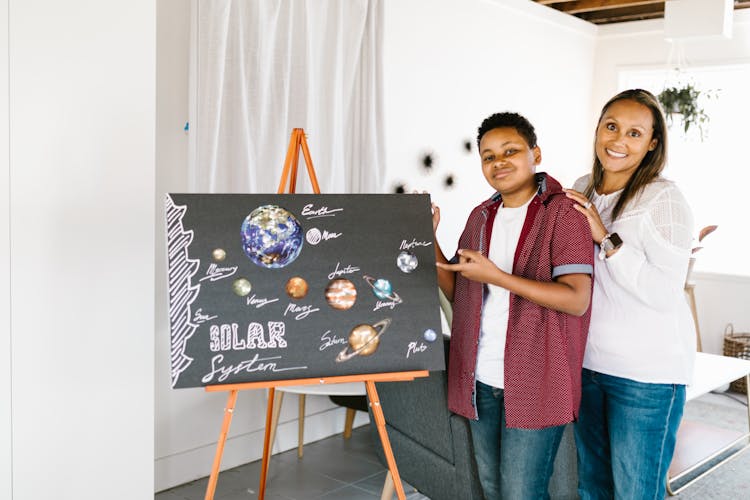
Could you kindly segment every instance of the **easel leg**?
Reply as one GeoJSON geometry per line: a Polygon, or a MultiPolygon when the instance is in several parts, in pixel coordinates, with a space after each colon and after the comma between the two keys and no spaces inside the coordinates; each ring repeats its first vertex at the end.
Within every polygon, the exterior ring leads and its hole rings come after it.
{"type": "Polygon", "coordinates": [[[381,495],[381,500],[391,500],[394,492],[394,484],[392,476],[389,470],[385,479],[381,495]]]}
{"type": "Polygon", "coordinates": [[[385,420],[376,389],[375,382],[368,379],[365,383],[369,401],[381,441],[388,466],[389,471],[396,489],[397,496],[399,500],[405,500],[405,495],[392,450],[385,425],[385,420]]]}
{"type": "Polygon", "coordinates": [[[350,408],[346,408],[345,426],[343,436],[344,439],[349,439],[352,434],[353,425],[356,414],[356,410],[350,408]]]}
{"type": "Polygon", "coordinates": [[[275,425],[278,421],[279,410],[283,393],[279,392],[279,396],[278,405],[276,398],[277,397],[275,388],[271,387],[268,391],[267,413],[266,417],[265,430],[264,447],[260,480],[258,495],[258,500],[264,500],[266,481],[272,445],[272,434],[275,434],[275,425]]]}
{"type": "Polygon", "coordinates": [[[306,394],[299,394],[298,397],[299,410],[298,421],[298,458],[303,458],[304,431],[305,407],[306,399],[306,394]]]}
{"type": "Polygon", "coordinates": [[[238,392],[237,390],[232,390],[229,394],[224,416],[221,432],[217,444],[217,448],[205,496],[205,500],[213,500],[218,479],[219,470],[224,447],[230,426],[238,392]]]}
{"type": "Polygon", "coordinates": [[[272,405],[271,430],[269,440],[271,450],[272,450],[275,442],[275,436],[277,429],[281,406],[282,406],[284,393],[281,391],[274,391],[272,395],[269,388],[268,400],[272,405]]]}

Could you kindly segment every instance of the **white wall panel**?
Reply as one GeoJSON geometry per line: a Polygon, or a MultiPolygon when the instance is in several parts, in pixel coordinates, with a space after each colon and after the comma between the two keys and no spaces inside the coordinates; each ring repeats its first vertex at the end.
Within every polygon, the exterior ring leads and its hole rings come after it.
{"type": "Polygon", "coordinates": [[[153,396],[154,150],[155,10],[153,2],[10,0],[9,16],[10,120],[10,212],[13,457],[13,499],[121,499],[148,498],[153,492],[153,396]]]}

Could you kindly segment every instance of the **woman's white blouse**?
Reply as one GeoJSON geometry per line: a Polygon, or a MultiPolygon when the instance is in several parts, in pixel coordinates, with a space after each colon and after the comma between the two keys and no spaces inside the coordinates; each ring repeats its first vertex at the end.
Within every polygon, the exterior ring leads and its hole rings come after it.
{"type": "MultiPolygon", "coordinates": [[[[693,216],[686,200],[674,183],[660,178],[649,184],[625,208],[615,222],[611,221],[612,212],[621,191],[606,195],[593,194],[592,200],[609,232],[617,232],[624,243],[609,259],[595,259],[595,277],[591,320],[583,366],[595,371],[648,383],[666,383],[687,384],[691,382],[696,348],[695,328],[684,290],[693,234],[693,216]]],[[[588,175],[577,180],[573,189],[583,193],[588,183],[588,175]]]]}

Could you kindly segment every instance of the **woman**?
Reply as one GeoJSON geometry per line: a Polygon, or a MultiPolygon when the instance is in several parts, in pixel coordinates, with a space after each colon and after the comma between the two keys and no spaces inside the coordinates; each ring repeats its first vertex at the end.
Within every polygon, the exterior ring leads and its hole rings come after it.
{"type": "Polygon", "coordinates": [[[597,249],[592,315],[583,365],[581,413],[575,427],[579,467],[579,489],[582,499],[622,498],[627,500],[664,498],[667,472],[674,451],[676,435],[685,402],[685,385],[691,381],[695,349],[695,331],[683,291],[691,249],[693,222],[690,208],[676,185],[660,176],[665,166],[667,145],[665,120],[655,97],[644,89],[626,90],[613,97],[603,108],[596,128],[595,157],[592,173],[579,179],[567,195],[578,203],[576,208],[587,217],[597,249]]]}

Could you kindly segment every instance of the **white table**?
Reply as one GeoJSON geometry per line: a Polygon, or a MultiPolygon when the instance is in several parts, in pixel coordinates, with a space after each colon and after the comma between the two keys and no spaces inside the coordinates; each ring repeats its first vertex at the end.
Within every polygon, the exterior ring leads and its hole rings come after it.
{"type": "MultiPolygon", "coordinates": [[[[365,382],[352,382],[345,383],[314,385],[282,386],[275,387],[272,414],[272,427],[270,435],[270,447],[273,447],[279,415],[285,393],[298,394],[299,407],[298,428],[298,457],[303,458],[305,402],[306,395],[345,396],[353,396],[366,395],[365,382]]],[[[345,439],[350,438],[356,410],[347,408],[344,435],[345,439]]]]}
{"type": "MultiPolygon", "coordinates": [[[[748,412],[748,431],[734,431],[683,419],[677,434],[675,453],[668,473],[667,490],[670,495],[674,495],[736,456],[750,446],[750,406],[748,412]],[[675,490],[672,489],[674,482],[692,473],[708,462],[721,455],[725,455],[717,464],[702,472],[675,490]],[[741,448],[735,449],[742,441],[746,441],[741,448]]],[[[694,380],[686,389],[686,400],[690,401],[744,376],[750,388],[750,361],[735,358],[698,352],[696,358],[694,380]]]]}

